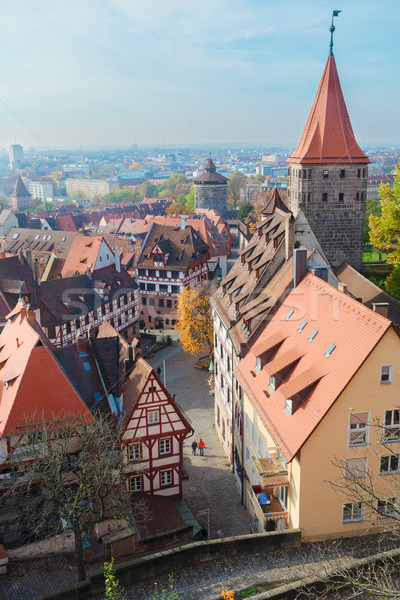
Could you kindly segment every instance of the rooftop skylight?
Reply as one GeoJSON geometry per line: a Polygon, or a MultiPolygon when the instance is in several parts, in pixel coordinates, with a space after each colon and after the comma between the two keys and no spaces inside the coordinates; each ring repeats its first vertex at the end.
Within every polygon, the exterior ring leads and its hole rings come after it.
{"type": "Polygon", "coordinates": [[[308,342],[311,343],[313,339],[314,339],[318,332],[317,330],[313,330],[308,339],[308,342]]]}
{"type": "Polygon", "coordinates": [[[305,326],[306,326],[307,322],[305,321],[303,321],[299,327],[297,331],[299,333],[301,333],[305,326]]]}
{"type": "Polygon", "coordinates": [[[291,316],[292,315],[294,311],[293,310],[289,310],[289,311],[285,318],[285,321],[288,321],[291,316]]]}
{"type": "Polygon", "coordinates": [[[324,355],[325,358],[329,358],[329,357],[335,348],[336,346],[333,344],[331,344],[328,348],[324,355]]]}

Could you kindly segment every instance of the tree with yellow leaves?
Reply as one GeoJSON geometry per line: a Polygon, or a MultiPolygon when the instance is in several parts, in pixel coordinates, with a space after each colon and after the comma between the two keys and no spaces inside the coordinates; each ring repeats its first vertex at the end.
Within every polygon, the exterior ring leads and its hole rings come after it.
{"type": "Polygon", "coordinates": [[[213,322],[210,301],[210,289],[208,283],[203,283],[194,288],[186,287],[180,295],[178,301],[178,320],[176,324],[176,328],[180,333],[180,340],[184,350],[194,355],[205,353],[213,355],[213,322]]]}

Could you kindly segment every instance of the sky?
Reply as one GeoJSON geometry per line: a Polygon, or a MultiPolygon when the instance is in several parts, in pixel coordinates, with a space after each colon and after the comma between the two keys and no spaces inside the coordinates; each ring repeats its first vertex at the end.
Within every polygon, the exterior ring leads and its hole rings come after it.
{"type": "Polygon", "coordinates": [[[88,145],[130,145],[135,140],[139,145],[212,144],[297,145],[306,122],[329,51],[329,28],[333,9],[342,11],[335,21],[334,52],[344,94],[355,133],[360,145],[400,143],[400,45],[398,34],[400,27],[400,4],[397,0],[245,0],[15,0],[0,0],[0,146],[6,147],[15,142],[37,148],[88,145]]]}

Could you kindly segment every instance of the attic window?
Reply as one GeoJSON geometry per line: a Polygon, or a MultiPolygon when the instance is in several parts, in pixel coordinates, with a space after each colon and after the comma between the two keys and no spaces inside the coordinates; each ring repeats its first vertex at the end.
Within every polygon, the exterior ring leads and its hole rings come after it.
{"type": "Polygon", "coordinates": [[[306,326],[307,322],[305,321],[303,321],[299,327],[297,331],[299,333],[301,333],[305,326],[306,326]]]}
{"type": "Polygon", "coordinates": [[[285,410],[289,416],[292,416],[293,403],[291,399],[285,399],[285,410]]]}
{"type": "Polygon", "coordinates": [[[294,311],[292,310],[290,310],[286,316],[284,320],[287,321],[288,321],[291,316],[292,315],[294,311]]]}
{"type": "Polygon", "coordinates": [[[50,234],[47,239],[49,240],[47,241],[51,240],[52,236],[50,234]]]}
{"type": "Polygon", "coordinates": [[[257,357],[256,360],[256,369],[259,373],[261,371],[262,367],[262,362],[261,357],[257,357]]]}
{"type": "Polygon", "coordinates": [[[96,402],[100,402],[102,398],[101,394],[99,392],[95,392],[94,395],[95,400],[96,402]]]}
{"type": "Polygon", "coordinates": [[[66,241],[66,237],[63,237],[61,241],[64,242],[66,241]]]}
{"type": "Polygon", "coordinates": [[[318,332],[317,330],[313,330],[308,339],[308,342],[311,343],[317,334],[318,332]]]}
{"type": "Polygon", "coordinates": [[[329,357],[335,348],[336,346],[333,344],[331,344],[328,348],[324,355],[325,358],[329,358],[329,357]]]}
{"type": "Polygon", "coordinates": [[[42,240],[46,240],[46,237],[48,236],[44,235],[42,239],[42,240]]]}
{"type": "Polygon", "coordinates": [[[91,268],[92,267],[92,263],[89,263],[88,268],[91,268]]]}
{"type": "Polygon", "coordinates": [[[12,237],[12,239],[17,239],[19,237],[19,233],[14,233],[12,237]]]}
{"type": "Polygon", "coordinates": [[[37,240],[39,239],[40,235],[41,234],[37,234],[34,239],[37,240]]]}
{"type": "Polygon", "coordinates": [[[91,371],[91,367],[89,362],[85,361],[83,364],[83,369],[84,367],[85,372],[87,372],[91,371]]]}

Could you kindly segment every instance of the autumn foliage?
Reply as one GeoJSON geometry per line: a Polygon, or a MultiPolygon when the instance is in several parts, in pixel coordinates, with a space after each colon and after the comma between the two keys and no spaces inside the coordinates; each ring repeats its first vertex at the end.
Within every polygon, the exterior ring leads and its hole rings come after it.
{"type": "Polygon", "coordinates": [[[194,355],[203,354],[213,354],[213,322],[210,301],[210,291],[208,283],[204,283],[194,288],[187,287],[180,295],[178,301],[178,319],[176,326],[180,333],[180,340],[184,350],[194,355]]]}

